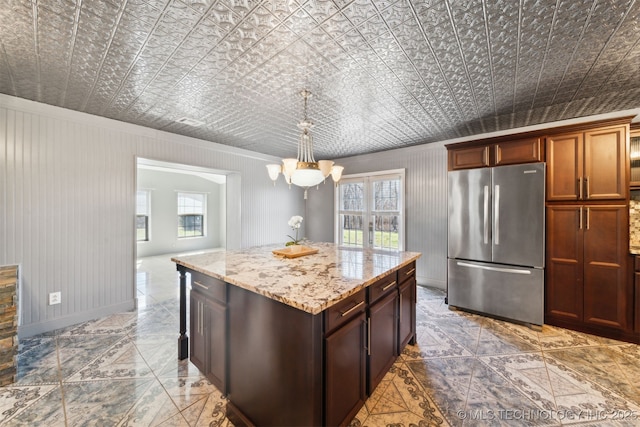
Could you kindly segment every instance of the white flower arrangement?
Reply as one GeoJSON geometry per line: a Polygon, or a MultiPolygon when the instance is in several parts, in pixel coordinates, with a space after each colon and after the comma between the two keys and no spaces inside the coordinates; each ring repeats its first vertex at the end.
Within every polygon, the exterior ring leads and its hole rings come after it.
{"type": "Polygon", "coordinates": [[[286,246],[297,245],[299,244],[298,235],[299,230],[301,226],[302,220],[303,222],[303,217],[298,215],[294,215],[296,216],[292,216],[288,222],[288,225],[293,229],[291,230],[295,230],[295,238],[289,235],[286,236],[293,240],[286,243],[286,246]]]}

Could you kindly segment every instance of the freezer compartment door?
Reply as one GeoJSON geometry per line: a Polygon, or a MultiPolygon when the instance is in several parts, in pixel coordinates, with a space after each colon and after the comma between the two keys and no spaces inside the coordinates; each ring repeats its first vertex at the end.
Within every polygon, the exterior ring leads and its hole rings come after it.
{"type": "Polygon", "coordinates": [[[448,257],[457,258],[491,261],[491,174],[490,169],[474,169],[448,172],[448,208],[449,212],[448,235],[448,257]]]}
{"type": "Polygon", "coordinates": [[[455,259],[448,259],[448,303],[452,306],[475,311],[531,324],[542,325],[544,321],[544,269],[520,268],[507,265],[473,262],[455,259]]]}
{"type": "Polygon", "coordinates": [[[545,163],[540,163],[497,167],[492,169],[492,179],[493,253],[492,262],[498,263],[537,267],[544,267],[545,205],[545,163]]]}

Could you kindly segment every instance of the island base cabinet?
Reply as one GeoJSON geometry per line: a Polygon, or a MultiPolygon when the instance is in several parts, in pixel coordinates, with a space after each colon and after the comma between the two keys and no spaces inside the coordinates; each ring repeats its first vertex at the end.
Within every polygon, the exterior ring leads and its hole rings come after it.
{"type": "Polygon", "coordinates": [[[326,413],[325,425],[332,426],[348,425],[353,418],[364,404],[366,397],[365,381],[366,377],[366,324],[365,314],[361,313],[325,339],[326,398],[326,413]]]}

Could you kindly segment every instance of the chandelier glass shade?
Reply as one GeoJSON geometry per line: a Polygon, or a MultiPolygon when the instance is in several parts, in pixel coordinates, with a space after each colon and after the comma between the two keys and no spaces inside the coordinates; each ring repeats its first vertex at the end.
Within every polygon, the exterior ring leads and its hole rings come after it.
{"type": "Polygon", "coordinates": [[[315,161],[313,153],[313,140],[310,130],[314,124],[307,118],[307,101],[311,96],[311,92],[304,90],[300,93],[304,100],[304,118],[298,125],[302,132],[298,145],[298,149],[297,158],[286,158],[282,160],[282,165],[276,164],[266,165],[270,179],[275,183],[281,171],[288,185],[293,184],[297,186],[305,188],[305,200],[307,195],[306,189],[320,184],[331,174],[333,181],[337,183],[341,178],[343,167],[335,165],[333,161],[327,160],[315,161]]]}

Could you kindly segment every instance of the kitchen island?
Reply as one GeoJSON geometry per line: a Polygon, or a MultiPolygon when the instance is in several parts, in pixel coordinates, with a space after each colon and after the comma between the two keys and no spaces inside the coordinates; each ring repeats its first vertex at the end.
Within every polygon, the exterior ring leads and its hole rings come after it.
{"type": "Polygon", "coordinates": [[[266,246],[237,251],[223,251],[173,258],[180,273],[180,316],[179,359],[187,358],[190,349],[192,362],[228,397],[227,416],[235,425],[343,425],[349,423],[386,373],[407,343],[415,341],[415,261],[420,257],[420,253],[341,248],[331,243],[308,243],[319,253],[297,258],[285,258],[271,253],[279,246],[266,246]],[[186,334],[186,299],[188,278],[191,282],[189,318],[190,338],[186,334]]]}

